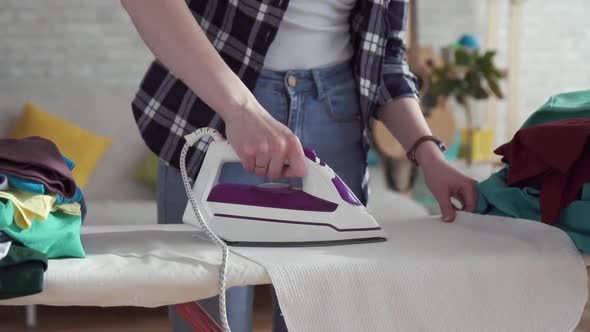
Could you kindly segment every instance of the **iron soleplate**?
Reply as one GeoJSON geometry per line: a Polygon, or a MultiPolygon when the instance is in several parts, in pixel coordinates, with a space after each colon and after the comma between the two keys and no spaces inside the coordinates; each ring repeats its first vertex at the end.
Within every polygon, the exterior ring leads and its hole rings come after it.
{"type": "Polygon", "coordinates": [[[385,242],[387,239],[383,237],[371,237],[367,238],[346,239],[340,240],[317,241],[295,242],[258,242],[236,241],[227,241],[224,239],[222,239],[227,245],[235,247],[314,247],[333,246],[340,245],[361,244],[381,242],[385,242]]]}

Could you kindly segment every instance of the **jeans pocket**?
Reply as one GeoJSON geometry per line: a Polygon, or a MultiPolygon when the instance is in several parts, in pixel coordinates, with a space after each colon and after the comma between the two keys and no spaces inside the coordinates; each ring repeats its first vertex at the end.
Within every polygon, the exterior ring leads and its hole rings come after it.
{"type": "Polygon", "coordinates": [[[328,113],[333,120],[337,122],[357,122],[361,120],[361,115],[358,95],[354,81],[353,79],[337,82],[328,82],[327,86],[324,89],[324,93],[320,97],[325,105],[328,113]]]}

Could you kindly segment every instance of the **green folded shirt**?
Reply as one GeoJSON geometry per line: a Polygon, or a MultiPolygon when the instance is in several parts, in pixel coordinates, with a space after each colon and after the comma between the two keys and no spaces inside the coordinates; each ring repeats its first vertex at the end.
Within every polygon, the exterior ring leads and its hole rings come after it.
{"type": "Polygon", "coordinates": [[[521,129],[549,122],[575,118],[590,118],[590,90],[583,90],[579,91],[564,93],[550,97],[548,101],[532,114],[525,122],[522,126],[521,129]]]}
{"type": "Polygon", "coordinates": [[[39,293],[43,290],[44,274],[47,268],[47,255],[32,249],[14,244],[10,247],[8,254],[0,260],[0,300],[13,298],[31,295],[39,293]]]}
{"type": "Polygon", "coordinates": [[[82,223],[80,216],[67,214],[61,211],[57,211],[50,213],[46,220],[41,221],[34,218],[31,228],[24,230],[17,226],[13,221],[13,206],[10,201],[0,200],[0,229],[15,240],[30,248],[41,252],[47,255],[49,259],[56,258],[84,258],[85,254],[80,237],[80,231],[82,223]]]}

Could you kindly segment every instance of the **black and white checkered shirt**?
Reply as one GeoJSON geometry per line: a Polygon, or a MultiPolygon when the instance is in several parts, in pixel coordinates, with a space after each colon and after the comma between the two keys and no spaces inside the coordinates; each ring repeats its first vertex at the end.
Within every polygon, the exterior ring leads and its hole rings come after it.
{"type": "MultiPolygon", "coordinates": [[[[389,100],[403,96],[418,97],[415,77],[410,72],[405,60],[403,36],[408,10],[408,0],[357,0],[350,19],[351,29],[351,39],[354,51],[353,68],[360,98],[361,109],[365,123],[365,140],[367,151],[370,143],[370,129],[368,125],[377,107],[389,100]]],[[[259,72],[263,67],[265,55],[276,34],[290,0],[188,0],[188,6],[213,45],[227,64],[242,80],[250,90],[254,88],[259,72]]],[[[149,68],[132,103],[133,113],[143,139],[151,150],[172,166],[179,167],[179,157],[184,141],[183,136],[201,127],[214,127],[224,132],[223,123],[217,114],[156,59],[149,68]]],[[[202,141],[187,156],[189,175],[194,178],[198,172],[208,142],[202,141]]]]}

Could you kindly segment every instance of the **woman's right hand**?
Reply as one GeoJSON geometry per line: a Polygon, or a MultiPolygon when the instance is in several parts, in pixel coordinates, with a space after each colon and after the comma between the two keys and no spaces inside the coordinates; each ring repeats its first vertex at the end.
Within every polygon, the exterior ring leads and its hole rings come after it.
{"type": "Polygon", "coordinates": [[[282,177],[305,177],[306,170],[304,153],[299,139],[292,133],[290,129],[272,117],[255,99],[251,98],[246,105],[226,114],[224,118],[226,135],[229,142],[240,159],[245,170],[258,176],[274,179],[282,177]]]}

